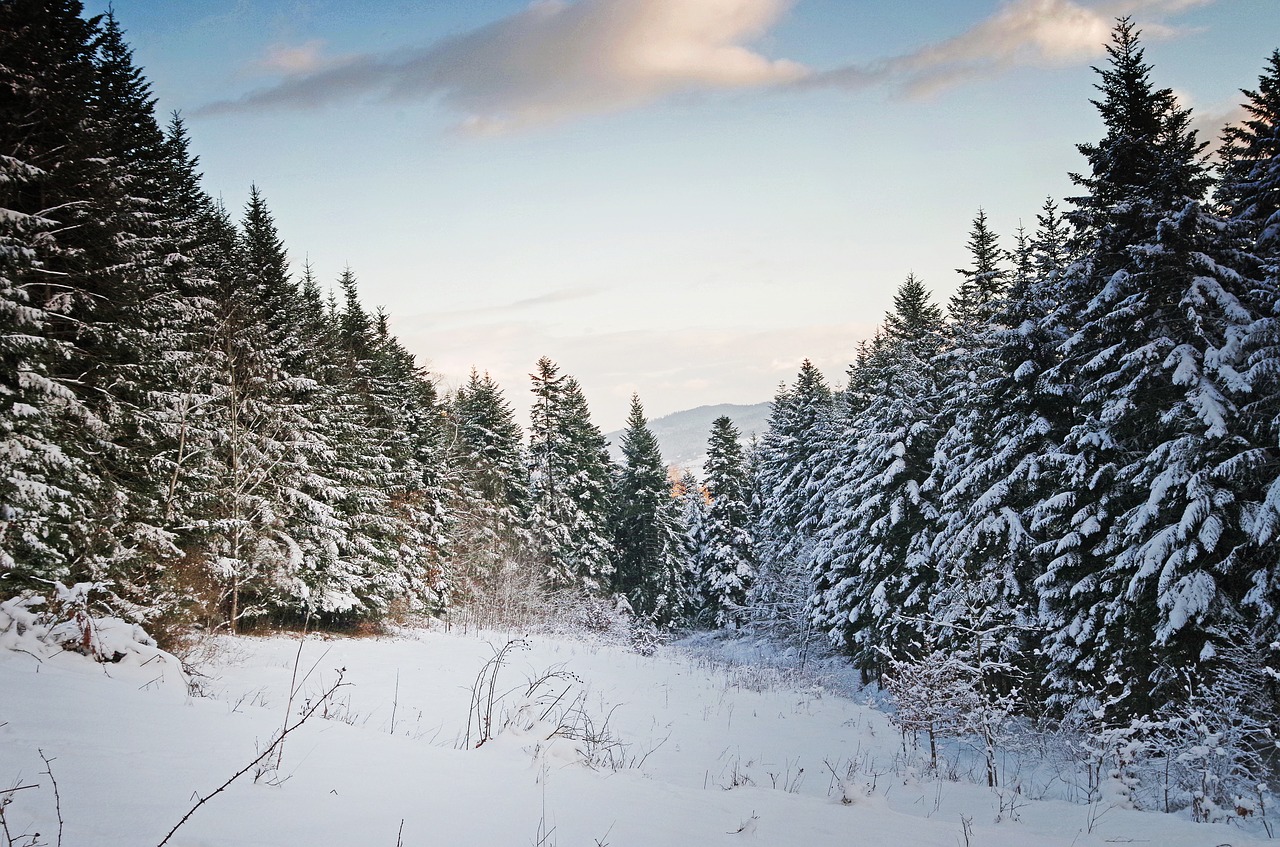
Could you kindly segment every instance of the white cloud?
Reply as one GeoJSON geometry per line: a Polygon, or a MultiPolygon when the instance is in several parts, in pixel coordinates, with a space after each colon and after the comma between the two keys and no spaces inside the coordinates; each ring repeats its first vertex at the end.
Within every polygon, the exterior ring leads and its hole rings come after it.
{"type": "Polygon", "coordinates": [[[309,74],[320,71],[335,64],[335,60],[324,56],[325,41],[316,39],[297,45],[274,44],[268,47],[264,56],[252,65],[256,70],[289,76],[309,74]]]}
{"type": "Polygon", "coordinates": [[[402,100],[437,98],[460,115],[459,129],[475,135],[491,135],[644,105],[679,92],[798,86],[861,88],[883,85],[916,97],[970,80],[992,76],[1022,66],[1061,66],[1102,58],[1116,16],[1135,15],[1146,38],[1171,38],[1182,31],[1166,21],[1181,13],[1216,0],[1009,0],[989,17],[957,36],[894,57],[817,72],[796,61],[770,58],[749,46],[769,32],[796,0],[540,0],[518,13],[462,35],[422,48],[328,60],[318,40],[294,47],[274,47],[259,65],[288,75],[276,85],[200,109],[203,114],[277,107],[311,107],[361,96],[402,100]]]}
{"type": "Polygon", "coordinates": [[[1113,0],[1103,3],[1089,3],[1072,0],[1014,0],[1001,6],[996,13],[958,36],[894,57],[873,63],[850,65],[812,76],[807,84],[860,88],[881,84],[889,85],[912,96],[928,95],[970,79],[989,77],[1019,66],[1058,66],[1090,61],[1103,56],[1116,17],[1134,14],[1146,37],[1174,37],[1179,30],[1162,22],[1165,18],[1215,0],[1113,0]]]}
{"type": "MultiPolygon", "coordinates": [[[[538,2],[519,13],[458,37],[425,48],[384,55],[368,55],[280,83],[237,100],[205,107],[206,113],[274,106],[313,106],[352,96],[369,95],[400,99],[438,97],[464,116],[463,127],[475,132],[494,133],[641,105],[676,92],[773,86],[797,80],[808,72],[796,62],[770,59],[746,46],[766,33],[786,11],[793,0],[581,0],[574,2],[538,2]]],[[[318,59],[318,50],[303,48],[276,56],[278,66],[318,59]]]]}

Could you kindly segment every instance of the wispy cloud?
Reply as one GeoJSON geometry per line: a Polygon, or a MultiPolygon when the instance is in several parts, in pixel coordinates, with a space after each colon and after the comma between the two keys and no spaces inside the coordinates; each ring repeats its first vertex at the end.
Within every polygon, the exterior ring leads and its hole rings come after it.
{"type": "Polygon", "coordinates": [[[591,298],[603,292],[605,288],[593,286],[577,286],[563,288],[499,305],[457,310],[443,311],[436,313],[436,319],[474,318],[479,317],[493,317],[517,313],[544,306],[555,305],[591,298]]]}
{"type": "Polygon", "coordinates": [[[438,97],[464,117],[463,127],[477,133],[495,133],[641,105],[675,92],[770,86],[797,80],[808,72],[796,62],[770,59],[746,46],[767,32],[785,12],[793,0],[583,0],[543,0],[517,14],[458,37],[428,47],[391,54],[357,56],[339,66],[288,79],[235,100],[212,104],[201,111],[206,114],[281,106],[313,106],[359,95],[402,99],[438,97]]]}
{"type": "Polygon", "coordinates": [[[343,63],[343,59],[325,56],[326,41],[315,39],[296,45],[275,44],[268,47],[264,56],[252,64],[255,71],[288,76],[313,74],[343,63]]]}
{"type": "Polygon", "coordinates": [[[769,58],[749,46],[769,32],[796,0],[538,0],[523,11],[460,36],[425,47],[383,54],[326,57],[322,41],[272,49],[257,66],[284,74],[275,85],[204,107],[199,114],[320,106],[352,98],[438,99],[461,116],[460,127],[474,134],[498,134],[587,115],[637,107],[679,92],[750,88],[829,87],[856,89],[881,86],[915,97],[974,79],[993,76],[1017,67],[1066,65],[1099,59],[1117,15],[1136,15],[1148,38],[1172,37],[1180,31],[1168,21],[1180,13],[1216,0],[1009,0],[988,18],[954,37],[896,56],[819,71],[792,60],[769,58]]]}
{"type": "Polygon", "coordinates": [[[867,63],[856,63],[812,75],[803,80],[804,85],[855,88],[887,86],[911,96],[926,96],[953,85],[979,78],[991,77],[1017,67],[1069,65],[1093,60],[1103,55],[1115,18],[1125,15],[1138,16],[1146,37],[1171,37],[1179,31],[1164,22],[1167,18],[1194,7],[1208,5],[1215,0],[1117,0],[1089,3],[1066,0],[1014,0],[1003,5],[995,14],[957,36],[898,56],[867,63]]]}

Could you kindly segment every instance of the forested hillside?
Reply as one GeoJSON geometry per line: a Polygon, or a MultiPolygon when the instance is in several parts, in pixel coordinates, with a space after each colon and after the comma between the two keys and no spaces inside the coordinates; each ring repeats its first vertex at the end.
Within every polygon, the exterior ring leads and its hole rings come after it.
{"type": "MultiPolygon", "coordinates": [[[[1078,196],[1046,202],[1005,245],[979,209],[967,238],[971,260],[944,311],[918,277],[907,275],[877,336],[851,346],[847,381],[835,384],[809,364],[774,398],[768,431],[746,452],[728,417],[712,425],[703,475],[672,480],[637,397],[614,464],[577,381],[547,357],[532,365],[530,431],[521,432],[511,401],[482,369],[454,392],[443,392],[390,332],[388,315],[362,305],[353,269],[330,285],[290,258],[259,187],[242,210],[226,210],[202,190],[198,158],[179,114],[164,120],[114,16],[86,20],[77,1],[5,0],[0,18],[0,598],[92,582],[96,603],[172,639],[182,632],[300,622],[338,628],[407,613],[532,605],[555,591],[624,610],[649,633],[691,626],[767,631],[784,638],[823,638],[865,674],[916,700],[940,689],[968,691],[989,728],[999,716],[1068,722],[1157,750],[1197,738],[1231,739],[1231,778],[1259,777],[1280,719],[1275,683],[1280,666],[1280,50],[1242,98],[1248,117],[1214,146],[1191,129],[1191,116],[1147,63],[1133,22],[1118,21],[1093,93],[1105,134],[1079,145],[1078,196]]],[[[1185,802],[1231,802],[1226,779],[1185,802]]]]}

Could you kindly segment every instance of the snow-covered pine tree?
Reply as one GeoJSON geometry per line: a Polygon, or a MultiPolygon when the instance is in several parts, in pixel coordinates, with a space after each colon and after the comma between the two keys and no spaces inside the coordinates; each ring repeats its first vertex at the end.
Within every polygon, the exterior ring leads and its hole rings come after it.
{"type": "Polygon", "coordinates": [[[520,560],[528,543],[529,482],[521,429],[499,385],[486,373],[482,375],[473,368],[467,382],[458,388],[446,406],[453,429],[449,479],[452,557],[459,563],[460,590],[470,595],[488,588],[509,569],[528,565],[520,560]]]}
{"type": "Polygon", "coordinates": [[[968,268],[956,269],[963,279],[949,302],[949,314],[956,327],[983,326],[992,319],[995,306],[1008,283],[1009,270],[1004,266],[1008,255],[999,245],[999,237],[989,228],[985,211],[980,208],[973,220],[967,245],[973,264],[968,268]]]}
{"type": "Polygon", "coordinates": [[[710,501],[699,537],[701,542],[699,556],[701,594],[707,612],[715,626],[722,628],[737,628],[749,618],[747,599],[756,577],[757,565],[754,540],[752,536],[751,485],[738,430],[729,417],[721,416],[713,421],[704,465],[705,487],[710,501]]]}
{"type": "Polygon", "coordinates": [[[701,608],[704,602],[699,590],[699,576],[701,572],[700,554],[703,546],[701,540],[708,507],[707,493],[692,470],[684,469],[673,487],[672,494],[678,502],[684,534],[682,538],[685,567],[683,582],[688,587],[689,601],[693,609],[701,608]]]}
{"type": "Polygon", "coordinates": [[[611,532],[609,528],[611,476],[606,443],[598,427],[591,422],[588,407],[580,386],[572,377],[560,374],[558,364],[543,356],[531,377],[534,402],[530,416],[529,452],[530,474],[530,528],[538,551],[540,576],[551,587],[602,591],[610,585],[613,574],[611,532]]]}
{"type": "MultiPolygon", "coordinates": [[[[1277,459],[1277,447],[1280,443],[1280,50],[1272,52],[1255,90],[1243,90],[1246,120],[1225,130],[1221,151],[1222,177],[1215,193],[1240,242],[1243,263],[1253,267],[1252,303],[1255,314],[1246,342],[1250,399],[1243,409],[1252,447],[1231,463],[1231,471],[1252,483],[1250,497],[1257,509],[1247,528],[1258,550],[1244,603],[1251,612],[1252,635],[1257,643],[1275,644],[1280,638],[1280,579],[1272,564],[1280,554],[1280,463],[1277,459]]],[[[1273,674],[1280,662],[1273,649],[1266,658],[1273,674]]]]}
{"type": "Polygon", "coordinates": [[[88,575],[80,563],[80,539],[89,506],[102,483],[91,473],[87,459],[103,430],[77,395],[77,387],[65,364],[76,355],[75,337],[63,321],[71,293],[60,281],[74,260],[74,243],[68,243],[64,203],[84,199],[73,191],[79,156],[86,155],[87,102],[93,79],[92,48],[95,27],[82,19],[79,2],[49,3],[33,0],[0,4],[0,406],[0,566],[2,595],[42,586],[36,580],[79,580],[88,575]]]}
{"type": "Polygon", "coordinates": [[[1034,581],[1040,572],[1031,553],[1039,540],[1031,525],[1031,508],[1053,494],[1055,453],[1064,436],[1069,414],[1056,393],[1041,393],[1038,376],[1054,363],[1060,336],[1046,332],[1041,322],[1056,305],[1056,282],[1065,261],[1063,224],[1051,199],[1044,205],[1034,237],[1021,237],[1014,272],[983,335],[983,351],[973,375],[971,394],[956,416],[937,453],[948,458],[937,484],[940,507],[939,527],[932,543],[932,555],[940,570],[940,583],[931,601],[931,615],[940,625],[935,635],[939,643],[991,668],[1000,668],[1003,679],[988,679],[990,685],[1007,689],[1016,674],[1025,696],[1043,675],[1036,659],[1039,634],[1034,581]]]}
{"type": "Polygon", "coordinates": [[[1241,90],[1245,98],[1243,105],[1247,117],[1241,123],[1225,128],[1220,155],[1222,176],[1215,196],[1231,220],[1243,226],[1252,251],[1261,258],[1274,260],[1280,253],[1280,49],[1271,54],[1255,90],[1241,90]]]}
{"type": "Polygon", "coordinates": [[[835,429],[836,400],[821,371],[806,358],[792,386],[781,386],[773,399],[768,428],[758,446],[754,485],[759,499],[754,535],[758,568],[757,577],[750,590],[748,607],[759,622],[769,626],[778,626],[793,634],[805,632],[809,626],[808,606],[810,594],[810,549],[822,507],[814,495],[822,489],[826,467],[818,462],[835,429]]]}
{"type": "Polygon", "coordinates": [[[674,497],[656,437],[649,428],[639,397],[633,394],[621,444],[623,463],[616,471],[613,501],[614,589],[626,597],[635,612],[662,627],[684,620],[690,609],[690,587],[684,580],[689,567],[685,555],[686,528],[682,525],[680,504],[674,497]]]}
{"type": "Polygon", "coordinates": [[[1073,423],[1063,443],[1067,459],[1060,493],[1044,502],[1036,519],[1047,531],[1041,552],[1049,562],[1039,584],[1051,683],[1064,701],[1087,707],[1102,702],[1118,713],[1142,713],[1156,700],[1176,696],[1183,675],[1206,673],[1225,624],[1235,616],[1246,552],[1239,484],[1222,472],[1222,463],[1242,450],[1241,425],[1235,399],[1248,387],[1239,376],[1241,336],[1251,320],[1240,275],[1230,264],[1221,236],[1225,226],[1200,203],[1209,179],[1189,117],[1168,89],[1154,89],[1133,22],[1122,18],[1114,29],[1096,103],[1108,133],[1098,144],[1080,144],[1091,171],[1072,178],[1086,190],[1069,216],[1085,246],[1084,257],[1063,274],[1064,305],[1050,321],[1073,328],[1046,380],[1074,403],[1073,423]]]}
{"type": "Polygon", "coordinates": [[[823,512],[814,547],[812,612],[815,624],[827,632],[833,642],[848,650],[866,674],[878,674],[884,667],[884,651],[900,656],[916,647],[920,616],[924,615],[937,571],[926,561],[929,531],[937,517],[935,505],[922,490],[932,470],[932,459],[938,439],[939,392],[933,364],[943,339],[942,313],[914,273],[897,289],[893,310],[886,315],[883,333],[867,348],[850,380],[865,389],[858,401],[867,404],[852,414],[844,431],[833,442],[820,500],[823,512]]]}

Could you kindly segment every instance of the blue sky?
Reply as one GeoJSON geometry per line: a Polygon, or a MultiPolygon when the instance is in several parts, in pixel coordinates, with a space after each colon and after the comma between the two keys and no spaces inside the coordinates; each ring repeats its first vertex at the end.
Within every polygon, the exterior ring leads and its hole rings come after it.
{"type": "Polygon", "coordinates": [[[114,8],[165,112],[181,109],[201,159],[207,189],[238,210],[255,182],[268,200],[297,269],[306,258],[325,282],[352,266],[367,304],[386,306],[404,343],[449,386],[475,366],[496,376],[519,411],[527,405],[528,373],[538,356],[549,355],[583,384],[598,424],[619,427],[631,392],[638,392],[651,417],[702,404],[767,400],[807,356],[838,382],[859,341],[873,333],[901,280],[913,270],[944,303],[957,281],[970,222],[980,206],[1007,242],[1020,221],[1030,228],[1045,197],[1071,194],[1067,173],[1084,166],[1074,144],[1098,139],[1101,127],[1089,99],[1110,21],[1131,13],[1141,25],[1156,84],[1173,88],[1215,135],[1280,41],[1278,0],[968,0],[904,3],[887,0],[441,0],[360,4],[342,0],[115,0],[114,8]]]}

